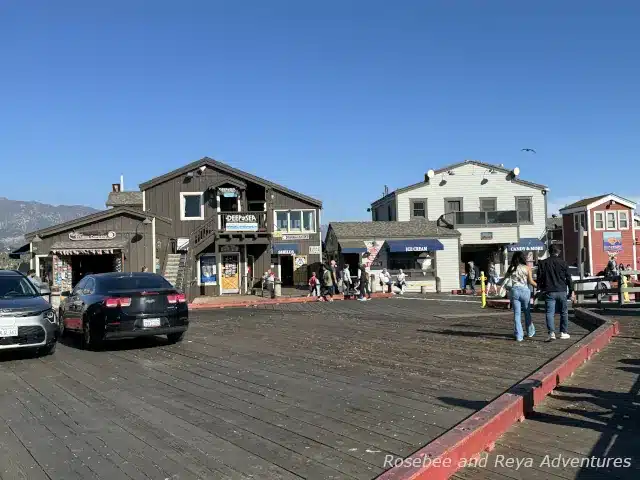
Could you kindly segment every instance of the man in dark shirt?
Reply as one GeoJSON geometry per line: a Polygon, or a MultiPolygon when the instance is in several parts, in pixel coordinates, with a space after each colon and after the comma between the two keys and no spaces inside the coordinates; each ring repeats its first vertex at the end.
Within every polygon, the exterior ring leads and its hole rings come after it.
{"type": "Polygon", "coordinates": [[[559,258],[559,248],[555,245],[551,245],[549,249],[550,257],[539,262],[538,267],[537,281],[538,287],[545,295],[546,317],[546,321],[548,332],[548,341],[556,340],[554,317],[557,305],[560,305],[560,339],[569,339],[568,328],[568,298],[575,300],[571,278],[568,269],[567,263],[563,260],[559,258]]]}

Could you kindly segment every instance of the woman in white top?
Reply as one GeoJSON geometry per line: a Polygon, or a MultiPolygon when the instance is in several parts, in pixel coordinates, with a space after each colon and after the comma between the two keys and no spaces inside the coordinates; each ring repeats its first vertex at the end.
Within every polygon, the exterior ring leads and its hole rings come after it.
{"type": "Polygon", "coordinates": [[[514,334],[517,341],[522,341],[524,336],[521,320],[521,312],[524,311],[527,337],[533,337],[535,334],[535,328],[532,322],[530,301],[531,297],[531,292],[528,285],[538,286],[533,279],[531,270],[527,263],[523,252],[515,252],[505,276],[505,281],[510,284],[510,292],[511,304],[514,314],[514,334]]]}
{"type": "Polygon", "coordinates": [[[400,290],[400,294],[404,294],[405,289],[406,285],[406,276],[401,268],[400,270],[399,268],[399,272],[396,277],[397,277],[397,281],[396,285],[400,290]]]}

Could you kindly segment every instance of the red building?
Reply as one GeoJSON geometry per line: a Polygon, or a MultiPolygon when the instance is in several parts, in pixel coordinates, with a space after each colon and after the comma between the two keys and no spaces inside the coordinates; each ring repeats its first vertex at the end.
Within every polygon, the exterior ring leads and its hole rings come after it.
{"type": "Polygon", "coordinates": [[[584,230],[584,251],[585,273],[595,275],[604,270],[610,258],[614,257],[618,264],[630,265],[634,269],[638,268],[637,249],[637,232],[634,220],[634,211],[636,207],[636,203],[613,194],[608,194],[595,197],[584,199],[560,209],[562,215],[563,243],[564,259],[571,265],[579,265],[579,228],[581,223],[584,230]]]}

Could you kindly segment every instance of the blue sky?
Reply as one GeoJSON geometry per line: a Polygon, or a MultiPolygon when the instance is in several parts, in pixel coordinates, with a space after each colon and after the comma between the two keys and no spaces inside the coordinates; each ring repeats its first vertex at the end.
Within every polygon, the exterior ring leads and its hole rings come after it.
{"type": "Polygon", "coordinates": [[[520,167],[522,178],[550,186],[553,207],[579,197],[610,192],[640,200],[639,172],[640,86],[640,1],[540,1],[536,2],[405,0],[398,2],[371,0],[169,1],[0,0],[1,75],[0,156],[5,174],[0,177],[0,196],[58,204],[85,204],[103,209],[109,187],[123,172],[127,188],[207,155],[325,201],[324,220],[367,219],[366,206],[381,194],[385,183],[392,189],[419,181],[426,170],[469,159],[520,167]],[[524,146],[537,149],[537,155],[520,152],[524,146]]]}

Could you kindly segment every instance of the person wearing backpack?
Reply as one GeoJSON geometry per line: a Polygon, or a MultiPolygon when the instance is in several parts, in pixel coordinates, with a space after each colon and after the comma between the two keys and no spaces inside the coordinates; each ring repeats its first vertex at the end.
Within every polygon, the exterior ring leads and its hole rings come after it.
{"type": "Polygon", "coordinates": [[[473,295],[477,294],[476,293],[475,286],[476,281],[479,276],[478,268],[473,261],[468,261],[467,276],[465,288],[469,287],[473,295]]]}

